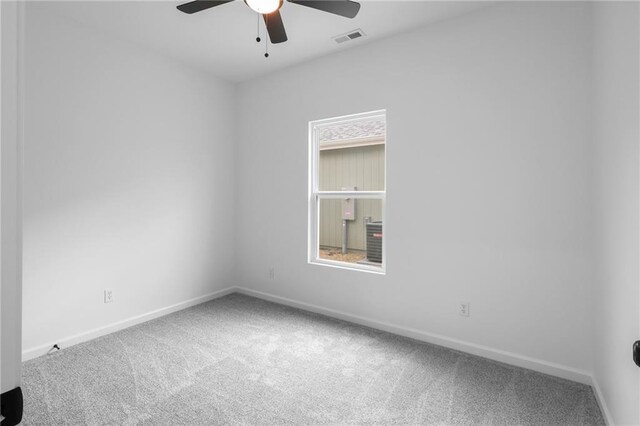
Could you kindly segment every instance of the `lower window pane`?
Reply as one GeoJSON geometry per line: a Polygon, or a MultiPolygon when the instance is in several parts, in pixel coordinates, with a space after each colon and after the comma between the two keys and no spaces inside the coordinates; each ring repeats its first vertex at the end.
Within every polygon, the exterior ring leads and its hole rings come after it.
{"type": "Polygon", "coordinates": [[[320,199],[319,210],[319,231],[318,240],[319,244],[318,255],[320,259],[377,266],[381,266],[382,262],[383,231],[382,214],[382,200],[378,199],[320,199]]]}

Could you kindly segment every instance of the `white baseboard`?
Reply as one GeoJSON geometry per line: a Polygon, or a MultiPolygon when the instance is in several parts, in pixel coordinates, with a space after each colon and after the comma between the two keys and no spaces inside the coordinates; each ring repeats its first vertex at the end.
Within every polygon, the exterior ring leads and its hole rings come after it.
{"type": "Polygon", "coordinates": [[[108,334],[178,311],[227,295],[235,291],[234,287],[231,287],[213,292],[206,295],[187,300],[176,304],[123,320],[101,327],[71,336],[60,339],[49,343],[22,351],[22,362],[47,354],[54,344],[58,344],[60,348],[64,348],[88,341],[104,335],[108,334]]]}
{"type": "Polygon", "coordinates": [[[592,386],[597,401],[604,418],[607,426],[613,426],[614,424],[613,419],[606,403],[606,401],[596,378],[592,376],[591,386],[592,386]]]}
{"type": "Polygon", "coordinates": [[[501,362],[588,385],[592,385],[594,381],[590,372],[576,369],[566,366],[529,357],[522,355],[443,336],[389,323],[347,313],[255,290],[243,287],[235,287],[234,290],[240,293],[316,313],[399,335],[453,349],[501,362]]]}

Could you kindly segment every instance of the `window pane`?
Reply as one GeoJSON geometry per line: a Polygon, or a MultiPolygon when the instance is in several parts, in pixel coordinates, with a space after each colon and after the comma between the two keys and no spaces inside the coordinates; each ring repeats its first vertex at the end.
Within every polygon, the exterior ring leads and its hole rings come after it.
{"type": "Polygon", "coordinates": [[[319,210],[319,246],[318,257],[322,259],[352,263],[359,263],[380,266],[382,262],[382,241],[383,237],[382,216],[382,200],[378,199],[320,199],[319,210]]]}
{"type": "Polygon", "coordinates": [[[323,191],[357,190],[362,191],[385,191],[385,138],[386,131],[385,118],[379,116],[366,119],[339,123],[318,130],[319,149],[318,162],[318,189],[323,191]]]}

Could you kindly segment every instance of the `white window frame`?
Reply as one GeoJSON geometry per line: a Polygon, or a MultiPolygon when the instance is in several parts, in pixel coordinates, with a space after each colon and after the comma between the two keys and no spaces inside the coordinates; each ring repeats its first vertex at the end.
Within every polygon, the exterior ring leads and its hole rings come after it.
{"type": "Polygon", "coordinates": [[[386,156],[387,152],[386,109],[313,121],[309,121],[309,173],[308,180],[309,184],[308,201],[308,263],[317,265],[382,274],[386,274],[386,244],[387,224],[385,219],[386,215],[386,197],[387,165],[386,156]],[[319,157],[320,149],[319,132],[324,128],[347,122],[369,119],[379,117],[385,121],[385,132],[384,139],[385,145],[384,178],[384,189],[379,191],[319,191],[319,157]],[[319,257],[319,207],[321,199],[346,199],[344,198],[365,199],[377,199],[382,201],[382,217],[383,227],[382,250],[382,262],[380,266],[352,263],[323,259],[319,257]]]}

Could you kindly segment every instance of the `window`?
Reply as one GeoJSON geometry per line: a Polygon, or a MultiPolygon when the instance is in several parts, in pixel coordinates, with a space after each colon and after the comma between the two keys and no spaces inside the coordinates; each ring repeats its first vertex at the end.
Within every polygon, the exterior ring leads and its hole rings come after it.
{"type": "Polygon", "coordinates": [[[386,111],[377,111],[309,122],[309,263],[319,264],[380,273],[385,272],[384,218],[386,190],[386,111]]]}

